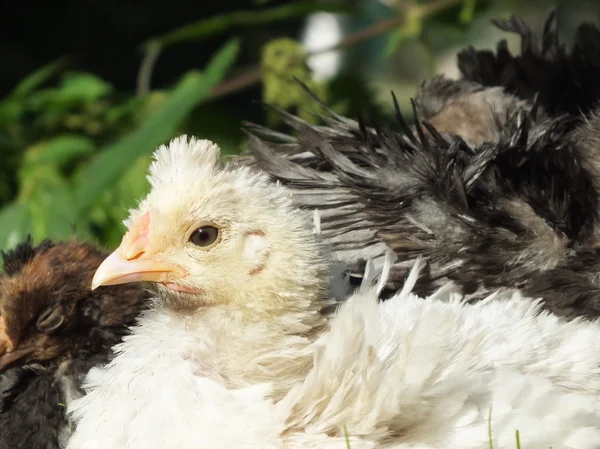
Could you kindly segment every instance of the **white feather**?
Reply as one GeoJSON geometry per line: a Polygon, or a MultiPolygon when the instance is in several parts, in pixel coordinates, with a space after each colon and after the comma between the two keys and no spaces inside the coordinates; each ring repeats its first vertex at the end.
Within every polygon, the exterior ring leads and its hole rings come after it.
{"type": "Polygon", "coordinates": [[[544,448],[564,445],[582,449],[600,447],[600,369],[600,328],[597,322],[572,321],[564,322],[540,309],[541,302],[523,298],[517,293],[505,293],[482,303],[466,304],[458,294],[449,302],[432,299],[424,300],[405,290],[379,305],[376,291],[358,294],[348,300],[331,323],[331,330],[322,338],[313,369],[302,384],[294,388],[279,406],[293,410],[289,426],[300,434],[321,435],[323,448],[332,434],[339,436],[343,425],[355,439],[352,448],[373,447],[488,448],[488,417],[491,410],[493,448],[515,448],[515,431],[520,431],[521,447],[544,448]]]}
{"type": "MultiPolygon", "coordinates": [[[[272,387],[264,383],[233,389],[219,376],[215,340],[232,336],[209,335],[206,330],[208,323],[186,324],[164,314],[149,312],[118,350],[118,357],[105,369],[89,376],[86,388],[91,392],[69,409],[80,422],[68,449],[144,449],[319,447],[344,447],[343,427],[347,427],[354,449],[375,447],[488,448],[488,417],[491,409],[493,445],[497,448],[515,448],[515,431],[519,429],[522,446],[534,449],[565,445],[579,449],[596,448],[600,445],[600,328],[597,322],[572,321],[564,322],[540,309],[540,302],[505,293],[476,304],[466,304],[458,294],[449,301],[418,298],[407,289],[378,306],[377,286],[352,296],[331,321],[331,327],[314,346],[314,367],[305,375],[298,375],[297,383],[282,400],[274,404],[268,397],[272,387]]],[[[247,349],[251,351],[259,334],[245,335],[247,349]]],[[[277,356],[285,360],[288,349],[282,340],[277,356]]],[[[292,350],[288,362],[292,371],[296,369],[292,350]]],[[[419,268],[417,263],[408,279],[412,281],[419,268]]],[[[239,366],[239,376],[243,378],[245,366],[239,366]]]]}
{"type": "Polygon", "coordinates": [[[194,332],[187,323],[167,314],[154,311],[144,315],[132,335],[116,348],[117,358],[105,368],[91,371],[84,386],[90,393],[74,403],[68,410],[77,423],[77,429],[67,448],[108,449],[106,448],[132,449],[136,448],[189,449],[202,447],[213,448],[256,448],[257,441],[266,449],[282,447],[279,434],[283,430],[271,401],[265,398],[271,391],[270,385],[256,383],[245,388],[227,388],[214,370],[219,362],[219,354],[212,353],[214,342],[200,330],[194,332]]]}

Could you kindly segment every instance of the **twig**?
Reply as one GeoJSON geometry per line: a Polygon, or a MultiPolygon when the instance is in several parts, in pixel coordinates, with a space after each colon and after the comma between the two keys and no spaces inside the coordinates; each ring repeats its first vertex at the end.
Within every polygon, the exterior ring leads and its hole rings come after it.
{"type": "MultiPolygon", "coordinates": [[[[464,0],[435,0],[428,3],[407,5],[403,13],[394,18],[381,21],[362,30],[349,34],[337,43],[329,47],[308,53],[307,56],[309,58],[333,51],[344,49],[386,33],[403,24],[408,16],[421,19],[440,11],[455,5],[459,4],[464,0]]],[[[262,78],[262,73],[260,65],[256,65],[249,68],[241,74],[227,80],[215,87],[209,97],[212,100],[249,87],[260,82],[262,78]]]]}
{"type": "Polygon", "coordinates": [[[137,78],[136,91],[138,97],[142,97],[148,94],[150,90],[151,78],[155,65],[161,51],[161,45],[157,42],[153,42],[148,46],[139,69],[137,78]]]}
{"type": "Polygon", "coordinates": [[[383,20],[362,30],[349,34],[337,43],[327,48],[311,52],[308,55],[309,58],[315,56],[332,51],[348,48],[362,42],[378,36],[394,29],[401,25],[405,22],[405,14],[401,14],[391,19],[383,20]]]}
{"type": "MultiPolygon", "coordinates": [[[[386,33],[405,23],[407,17],[414,19],[421,19],[462,2],[464,0],[435,0],[421,5],[402,1],[399,6],[404,11],[396,17],[379,22],[362,30],[349,34],[337,43],[329,47],[308,53],[306,58],[309,58],[330,52],[348,48],[365,41],[386,33]]],[[[250,67],[242,73],[223,82],[214,88],[209,97],[211,99],[219,98],[244,89],[259,83],[262,78],[262,71],[260,65],[255,65],[250,67]]],[[[161,51],[161,45],[157,42],[153,42],[148,46],[138,72],[137,83],[137,93],[139,97],[146,95],[150,90],[151,78],[154,67],[161,51]]]]}
{"type": "MultiPolygon", "coordinates": [[[[311,52],[307,53],[307,58],[350,47],[364,41],[384,33],[398,26],[403,23],[405,17],[399,16],[392,19],[382,21],[357,32],[349,34],[343,39],[337,43],[329,47],[311,52]]],[[[241,74],[227,80],[215,87],[209,97],[211,99],[219,98],[223,96],[249,87],[260,82],[262,78],[262,71],[260,65],[256,65],[249,68],[241,74]]]]}
{"type": "Polygon", "coordinates": [[[262,78],[262,71],[260,65],[255,65],[242,72],[241,74],[231,78],[215,87],[208,98],[218,98],[251,86],[260,82],[262,78]]]}

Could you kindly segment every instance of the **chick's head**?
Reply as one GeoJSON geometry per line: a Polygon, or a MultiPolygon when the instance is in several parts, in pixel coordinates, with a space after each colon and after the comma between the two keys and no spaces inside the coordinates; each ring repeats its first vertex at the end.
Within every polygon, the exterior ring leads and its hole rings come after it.
{"type": "Polygon", "coordinates": [[[294,208],[287,190],[271,182],[265,174],[252,172],[246,167],[222,166],[219,161],[220,150],[213,142],[181,136],[157,150],[149,170],[150,192],[124,223],[128,228],[120,246],[97,270],[92,287],[138,281],[152,281],[159,285],[166,306],[193,309],[209,305],[230,304],[251,308],[258,312],[286,306],[287,299],[319,292],[323,285],[324,268],[320,260],[313,236],[304,214],[294,208]]]}
{"type": "Polygon", "coordinates": [[[89,285],[95,271],[107,254],[92,245],[75,241],[56,243],[45,241],[35,247],[28,238],[11,251],[2,254],[4,259],[4,271],[0,278],[0,372],[10,366],[36,364],[44,366],[59,361],[64,357],[77,357],[109,349],[124,332],[126,324],[131,324],[143,306],[143,298],[149,295],[140,288],[114,286],[90,292],[89,285]]]}

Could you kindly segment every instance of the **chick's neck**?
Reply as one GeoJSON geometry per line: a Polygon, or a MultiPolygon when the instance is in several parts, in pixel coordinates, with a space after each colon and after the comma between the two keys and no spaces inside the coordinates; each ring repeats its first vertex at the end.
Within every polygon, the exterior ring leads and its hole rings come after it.
{"type": "MultiPolygon", "coordinates": [[[[176,338],[178,342],[187,340],[191,343],[184,349],[177,343],[182,358],[191,362],[197,375],[213,379],[231,389],[240,388],[259,383],[270,383],[273,389],[271,395],[274,400],[280,399],[298,380],[303,378],[312,365],[315,339],[327,325],[327,317],[321,314],[319,302],[297,297],[297,302],[285,312],[283,308],[270,310],[270,316],[264,309],[258,312],[246,306],[235,304],[220,304],[201,308],[191,315],[165,307],[159,313],[158,320],[164,319],[166,326],[165,333],[173,337],[180,332],[182,338],[176,338]]],[[[293,298],[285,298],[285,302],[294,303],[293,298]]]]}
{"type": "Polygon", "coordinates": [[[190,348],[189,359],[199,361],[199,374],[219,380],[229,388],[238,388],[258,383],[267,382],[273,385],[273,398],[278,399],[306,374],[312,365],[315,341],[328,325],[328,315],[322,310],[334,301],[329,299],[325,286],[330,272],[319,253],[308,245],[304,244],[301,251],[290,257],[288,253],[276,251],[274,256],[255,281],[239,287],[236,297],[218,301],[199,308],[192,314],[170,308],[163,309],[173,320],[173,324],[193,336],[198,343],[190,348]]]}

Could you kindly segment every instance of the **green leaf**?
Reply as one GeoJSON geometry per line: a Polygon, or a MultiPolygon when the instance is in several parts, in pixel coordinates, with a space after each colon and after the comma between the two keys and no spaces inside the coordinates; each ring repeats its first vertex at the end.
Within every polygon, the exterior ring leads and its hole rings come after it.
{"type": "Polygon", "coordinates": [[[460,23],[464,24],[468,24],[473,21],[477,0],[464,0],[463,5],[459,14],[459,19],[460,23]]]}
{"type": "Polygon", "coordinates": [[[404,29],[400,28],[392,32],[389,37],[386,45],[383,50],[383,56],[388,57],[392,56],[400,47],[405,40],[407,36],[404,29]]]}
{"type": "Polygon", "coordinates": [[[28,165],[33,165],[48,164],[56,166],[60,166],[71,161],[75,158],[91,152],[94,148],[94,143],[89,139],[80,135],[70,134],[63,134],[44,142],[39,143],[27,151],[24,163],[28,165]]]}
{"type": "Polygon", "coordinates": [[[78,178],[75,185],[78,213],[81,216],[101,197],[102,193],[115,184],[134,162],[142,155],[150,153],[160,144],[171,138],[190,111],[208,97],[213,87],[220,82],[234,62],[239,51],[239,41],[234,39],[228,42],[212,59],[203,72],[193,71],[184,76],[158,110],[153,113],[136,131],[114,144],[103,150],[99,155],[78,178]]]}
{"type": "Polygon", "coordinates": [[[112,86],[103,80],[96,76],[88,73],[71,73],[66,76],[56,93],[60,102],[68,103],[75,102],[89,102],[94,101],[106,95],[111,92],[112,86]]]}
{"type": "Polygon", "coordinates": [[[87,220],[93,222],[99,230],[101,240],[109,247],[117,247],[125,230],[122,223],[127,216],[128,210],[136,205],[137,201],[148,193],[150,189],[149,183],[146,178],[147,173],[147,169],[152,159],[150,155],[144,155],[135,162],[114,186],[103,194],[86,215],[87,220]]]}
{"type": "Polygon", "coordinates": [[[78,219],[74,205],[74,195],[69,181],[61,172],[57,164],[48,164],[38,163],[38,157],[44,154],[45,144],[38,144],[28,148],[26,153],[27,163],[21,166],[18,173],[20,187],[18,201],[25,206],[28,212],[30,227],[34,241],[39,241],[44,238],[61,239],[67,238],[73,234],[73,228],[77,227],[80,231],[89,231],[87,223],[78,219]]]}
{"type": "Polygon", "coordinates": [[[420,10],[416,9],[409,9],[406,14],[405,23],[402,27],[392,33],[383,52],[384,57],[389,57],[395,52],[406,39],[420,36],[423,29],[423,23],[420,10]]]}
{"type": "Polygon", "coordinates": [[[64,60],[57,60],[42,67],[31,74],[21,81],[12,91],[11,96],[17,97],[21,97],[31,92],[45,81],[58,72],[63,65],[64,60]]]}
{"type": "MultiPolygon", "coordinates": [[[[36,114],[37,118],[37,125],[47,129],[51,129],[62,124],[76,108],[89,106],[96,103],[112,91],[112,86],[94,75],[86,73],[73,73],[64,77],[59,87],[38,90],[29,95],[26,102],[28,110],[36,114]]],[[[84,122],[78,125],[83,126],[84,122]]]]}
{"type": "Polygon", "coordinates": [[[243,25],[262,25],[277,21],[299,17],[303,17],[316,11],[344,13],[351,9],[338,3],[319,1],[301,1],[256,11],[236,11],[211,17],[182,27],[146,42],[145,47],[158,43],[164,46],[168,46],[186,41],[202,39],[229,31],[233,27],[243,25]]]}
{"type": "Polygon", "coordinates": [[[0,102],[0,125],[4,125],[11,124],[19,120],[19,119],[25,111],[24,102],[17,99],[9,98],[0,102]]]}
{"type": "Polygon", "coordinates": [[[74,201],[74,195],[69,184],[65,183],[66,184],[56,185],[49,196],[52,202],[46,207],[52,212],[47,215],[45,234],[39,238],[50,238],[56,240],[64,240],[72,237],[75,231],[78,238],[90,240],[93,236],[89,227],[89,219],[75,216],[76,212],[73,207],[74,201]]]}
{"type": "Polygon", "coordinates": [[[21,203],[15,202],[4,206],[0,212],[0,248],[7,250],[12,248],[26,237],[30,230],[26,228],[25,224],[28,220],[28,213],[25,205],[21,203]]]}
{"type": "Polygon", "coordinates": [[[34,240],[39,241],[44,238],[49,238],[61,240],[69,237],[72,233],[76,218],[73,206],[73,194],[67,182],[54,170],[50,169],[38,174],[38,179],[26,202],[27,207],[31,218],[32,234],[34,240]]]}
{"type": "Polygon", "coordinates": [[[58,60],[40,68],[21,81],[6,98],[0,101],[0,124],[5,126],[8,123],[16,122],[24,112],[26,107],[26,101],[25,97],[30,94],[45,81],[58,72],[63,64],[63,60],[58,60]]]}

